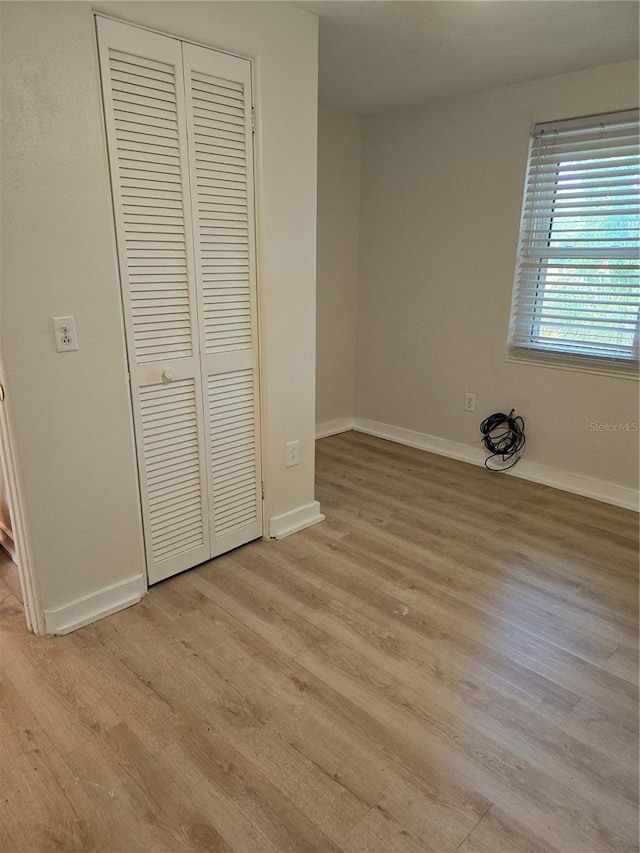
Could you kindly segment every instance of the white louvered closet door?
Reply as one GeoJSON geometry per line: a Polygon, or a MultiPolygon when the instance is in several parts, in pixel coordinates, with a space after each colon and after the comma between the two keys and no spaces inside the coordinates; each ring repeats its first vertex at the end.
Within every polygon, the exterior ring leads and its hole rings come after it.
{"type": "Polygon", "coordinates": [[[262,535],[254,240],[250,62],[110,20],[97,17],[102,84],[124,310],[149,582],[154,583],[262,535]]]}
{"type": "Polygon", "coordinates": [[[190,211],[190,198],[181,42],[108,20],[98,19],[101,71],[132,394],[149,582],[153,583],[210,558],[207,455],[205,441],[196,290],[190,211]]]}
{"type": "Polygon", "coordinates": [[[257,330],[251,105],[251,67],[249,61],[185,43],[183,47],[185,76],[189,154],[190,161],[199,319],[205,403],[205,428],[208,452],[212,555],[219,554],[262,535],[257,330]]]}

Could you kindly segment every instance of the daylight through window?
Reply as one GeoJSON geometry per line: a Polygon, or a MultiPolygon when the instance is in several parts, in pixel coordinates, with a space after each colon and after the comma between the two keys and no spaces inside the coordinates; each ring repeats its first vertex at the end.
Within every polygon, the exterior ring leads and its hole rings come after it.
{"type": "Polygon", "coordinates": [[[640,298],[639,265],[640,243],[638,110],[583,119],[537,125],[532,136],[523,206],[508,351],[514,358],[632,374],[638,370],[638,323],[640,298]]]}

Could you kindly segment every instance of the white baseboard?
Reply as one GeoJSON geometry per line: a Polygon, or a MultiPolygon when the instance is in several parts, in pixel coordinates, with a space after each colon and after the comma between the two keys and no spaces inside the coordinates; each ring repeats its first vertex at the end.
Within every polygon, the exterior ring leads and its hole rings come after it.
{"type": "Polygon", "coordinates": [[[46,634],[64,635],[90,623],[137,603],[146,594],[147,584],[144,575],[140,574],[79,598],[58,608],[44,609],[46,634]]]}
{"type": "Polygon", "coordinates": [[[320,511],[320,505],[318,501],[312,501],[310,504],[304,505],[293,510],[271,518],[269,528],[269,534],[271,538],[281,539],[317,523],[324,521],[325,517],[320,511]]]}
{"type": "MultiPolygon", "coordinates": [[[[548,466],[523,459],[506,474],[632,510],[637,512],[639,508],[639,492],[633,489],[586,477],[548,466]]],[[[353,418],[353,430],[473,464],[483,466],[486,455],[483,449],[379,422],[360,418],[353,418]]]]}
{"type": "Polygon", "coordinates": [[[319,439],[352,430],[354,427],[354,417],[344,417],[316,424],[316,439],[319,439]]]}
{"type": "Polygon", "coordinates": [[[483,465],[485,456],[481,449],[435,436],[371,420],[360,418],[354,418],[354,430],[398,443],[474,464],[483,465]]]}

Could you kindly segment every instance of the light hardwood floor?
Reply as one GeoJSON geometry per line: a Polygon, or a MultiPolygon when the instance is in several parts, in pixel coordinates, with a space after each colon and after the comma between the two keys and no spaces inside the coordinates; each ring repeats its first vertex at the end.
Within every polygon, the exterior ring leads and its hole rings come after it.
{"type": "Polygon", "coordinates": [[[4,593],[8,592],[15,596],[22,605],[23,602],[22,593],[17,565],[12,560],[10,556],[4,548],[0,546],[0,588],[4,593]]]}
{"type": "Polygon", "coordinates": [[[141,604],[61,639],[37,638],[27,634],[17,600],[0,584],[3,696],[0,724],[0,848],[4,851],[181,851],[399,853],[608,853],[637,850],[637,773],[638,593],[637,516],[633,513],[355,433],[347,433],[317,443],[318,496],[327,522],[278,542],[259,541],[153,588],[141,604]]]}

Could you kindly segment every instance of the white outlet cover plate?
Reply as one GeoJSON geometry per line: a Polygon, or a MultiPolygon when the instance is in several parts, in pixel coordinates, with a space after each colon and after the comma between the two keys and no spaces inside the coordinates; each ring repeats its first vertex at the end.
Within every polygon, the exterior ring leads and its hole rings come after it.
{"type": "Polygon", "coordinates": [[[300,444],[299,440],[288,442],[285,447],[285,463],[286,467],[291,467],[299,464],[299,452],[300,444]]]}
{"type": "Polygon", "coordinates": [[[72,316],[51,317],[55,344],[57,352],[78,351],[79,347],[75,323],[75,318],[72,316]]]}

